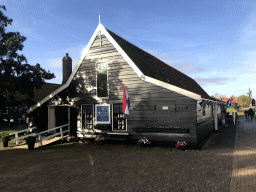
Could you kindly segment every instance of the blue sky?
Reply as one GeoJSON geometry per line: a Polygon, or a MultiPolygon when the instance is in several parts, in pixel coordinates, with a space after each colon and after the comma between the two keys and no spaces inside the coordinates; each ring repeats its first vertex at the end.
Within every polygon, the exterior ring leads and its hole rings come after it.
{"type": "Polygon", "coordinates": [[[27,38],[22,52],[33,66],[38,63],[45,69],[55,73],[56,78],[48,82],[61,84],[62,80],[62,59],[67,52],[73,60],[73,70],[81,55],[83,48],[87,45],[99,22],[99,12],[101,16],[101,22],[105,27],[142,49],[148,52],[194,79],[200,84],[209,95],[217,93],[228,96],[234,95],[238,96],[248,93],[248,86],[252,91],[252,96],[256,95],[256,70],[255,66],[256,58],[256,2],[249,0],[217,0],[213,1],[197,0],[177,0],[157,1],[151,0],[144,1],[125,0],[127,1],[113,0],[104,1],[100,0],[66,1],[62,0],[47,0],[43,1],[27,0],[0,0],[0,5],[5,5],[8,10],[3,13],[14,20],[12,24],[6,31],[18,31],[27,38]]]}

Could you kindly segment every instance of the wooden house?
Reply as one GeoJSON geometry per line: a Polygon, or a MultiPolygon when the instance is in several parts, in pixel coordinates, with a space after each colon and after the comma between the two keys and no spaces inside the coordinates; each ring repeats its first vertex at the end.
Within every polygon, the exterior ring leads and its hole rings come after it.
{"type": "Polygon", "coordinates": [[[7,105],[5,109],[2,113],[0,109],[0,123],[2,123],[7,124],[5,123],[10,121],[9,120],[11,117],[14,118],[15,123],[19,124],[18,123],[18,118],[22,117],[26,112],[29,108],[31,106],[38,103],[39,102],[57,89],[61,87],[61,84],[45,83],[40,87],[42,88],[34,88],[33,91],[34,96],[33,99],[29,100],[26,99],[29,98],[25,95],[20,96],[16,96],[16,100],[15,101],[13,100],[8,103],[8,107],[7,105]]]}
{"type": "MultiPolygon", "coordinates": [[[[233,104],[237,103],[237,98],[235,97],[231,97],[232,99],[231,104],[233,104]]],[[[228,103],[226,102],[231,98],[222,98],[221,101],[228,103]]]]}
{"type": "Polygon", "coordinates": [[[225,102],[220,101],[210,97],[198,84],[195,80],[170,66],[148,53],[130,43],[106,28],[100,23],[96,29],[89,42],[85,48],[79,61],[65,84],[32,107],[28,111],[32,124],[51,128],[55,126],[58,118],[63,118],[62,123],[66,123],[70,120],[70,130],[80,138],[94,138],[98,135],[102,135],[106,138],[115,139],[126,139],[136,141],[143,137],[146,137],[153,141],[163,141],[173,143],[180,141],[186,141],[195,149],[213,130],[218,130],[218,126],[225,111],[225,102]],[[128,93],[131,102],[129,119],[125,119],[122,111],[123,89],[123,83],[128,93]],[[44,123],[38,123],[35,119],[39,112],[41,115],[40,119],[44,119],[44,123]],[[65,112],[61,112],[61,107],[65,112]]]}

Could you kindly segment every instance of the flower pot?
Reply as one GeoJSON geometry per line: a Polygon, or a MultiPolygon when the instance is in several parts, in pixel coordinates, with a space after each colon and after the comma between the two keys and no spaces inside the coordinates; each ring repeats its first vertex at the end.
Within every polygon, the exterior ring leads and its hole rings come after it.
{"type": "Polygon", "coordinates": [[[30,150],[33,150],[34,148],[34,147],[36,140],[36,136],[30,136],[26,138],[26,142],[28,146],[29,151],[30,150]]]}
{"type": "Polygon", "coordinates": [[[2,139],[1,140],[3,148],[4,147],[8,147],[8,141],[10,140],[10,136],[5,135],[7,134],[2,135],[4,134],[0,135],[0,136],[2,139]]]}
{"type": "Polygon", "coordinates": [[[3,148],[4,147],[8,147],[8,140],[3,140],[2,143],[3,148]]]}
{"type": "Polygon", "coordinates": [[[30,150],[34,150],[34,148],[35,142],[28,142],[28,149],[30,150]]]}

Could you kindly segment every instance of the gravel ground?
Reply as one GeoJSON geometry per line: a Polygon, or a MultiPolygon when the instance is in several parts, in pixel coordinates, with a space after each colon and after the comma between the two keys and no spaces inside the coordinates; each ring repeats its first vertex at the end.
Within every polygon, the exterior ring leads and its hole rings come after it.
{"type": "Polygon", "coordinates": [[[230,191],[230,186],[233,163],[234,158],[233,154],[235,146],[235,126],[230,125],[227,127],[222,127],[218,133],[214,133],[204,145],[201,150],[180,151],[176,149],[161,147],[152,147],[144,148],[134,145],[108,144],[102,145],[74,143],[63,145],[53,145],[41,147],[31,151],[24,149],[0,150],[0,191],[91,191],[178,191],[230,191]]]}

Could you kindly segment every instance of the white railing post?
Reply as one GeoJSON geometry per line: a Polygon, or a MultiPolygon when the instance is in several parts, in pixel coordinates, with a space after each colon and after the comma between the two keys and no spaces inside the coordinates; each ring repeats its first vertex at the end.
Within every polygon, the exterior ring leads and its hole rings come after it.
{"type": "Polygon", "coordinates": [[[68,107],[68,133],[70,136],[70,107],[68,107]]]}
{"type": "Polygon", "coordinates": [[[18,133],[15,133],[16,145],[18,145],[19,144],[18,133]]]}
{"type": "Polygon", "coordinates": [[[39,141],[41,147],[42,145],[42,138],[40,133],[39,135],[39,141]]]}
{"type": "Polygon", "coordinates": [[[62,127],[60,128],[61,138],[63,138],[63,134],[62,127]]]}
{"type": "Polygon", "coordinates": [[[64,133],[68,132],[70,130],[67,130],[63,131],[63,127],[68,126],[71,124],[66,124],[64,125],[57,127],[53,128],[49,130],[34,134],[34,133],[24,136],[19,137],[18,134],[19,133],[21,133],[28,130],[33,131],[31,130],[35,128],[36,127],[26,129],[24,130],[8,134],[11,135],[15,135],[15,139],[11,140],[12,141],[16,140],[16,145],[19,144],[19,140],[27,137],[33,135],[33,136],[38,135],[39,139],[38,137],[38,141],[41,147],[42,145],[43,140],[45,140],[49,138],[53,138],[57,136],[61,135],[61,139],[62,138],[64,137],[64,133]],[[55,130],[60,129],[60,133],[56,133],[47,137],[42,137],[42,134],[47,133],[54,130],[57,131],[55,130]]]}

